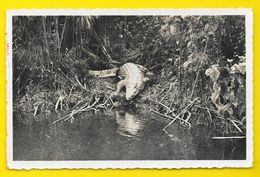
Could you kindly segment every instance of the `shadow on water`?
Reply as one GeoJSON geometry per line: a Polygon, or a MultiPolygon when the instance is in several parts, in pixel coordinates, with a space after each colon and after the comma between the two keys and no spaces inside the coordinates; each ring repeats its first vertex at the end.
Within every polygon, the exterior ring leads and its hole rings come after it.
{"type": "Polygon", "coordinates": [[[209,159],[213,160],[230,159],[245,159],[245,139],[236,141],[218,140],[212,140],[209,133],[209,128],[205,126],[199,126],[194,129],[188,129],[178,124],[173,125],[165,132],[163,128],[169,121],[151,113],[143,114],[139,114],[128,111],[112,111],[110,112],[93,114],[89,113],[81,115],[72,122],[69,121],[52,124],[53,121],[58,119],[61,115],[46,115],[42,114],[35,117],[29,114],[14,112],[13,134],[13,142],[14,160],[175,160],[194,160],[209,159]]]}

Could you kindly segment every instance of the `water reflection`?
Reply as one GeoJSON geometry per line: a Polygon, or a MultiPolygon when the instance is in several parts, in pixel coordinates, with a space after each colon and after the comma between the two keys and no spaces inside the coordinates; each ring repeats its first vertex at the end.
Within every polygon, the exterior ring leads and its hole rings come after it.
{"type": "Polygon", "coordinates": [[[90,113],[76,117],[74,122],[60,122],[56,124],[51,123],[63,115],[46,114],[42,114],[35,117],[31,114],[14,113],[13,136],[13,142],[14,160],[165,160],[184,159],[188,160],[197,159],[241,159],[245,158],[245,141],[240,142],[216,141],[212,141],[205,132],[209,132],[202,127],[202,130],[198,129],[192,131],[176,124],[172,126],[165,133],[162,129],[170,121],[151,113],[141,114],[136,114],[131,111],[110,111],[112,112],[94,114],[90,113]],[[203,133],[197,133],[198,130],[203,133]]]}
{"type": "Polygon", "coordinates": [[[118,128],[117,131],[120,135],[130,137],[137,137],[140,132],[143,128],[144,124],[144,121],[136,116],[135,114],[128,112],[119,111],[115,111],[116,117],[116,123],[118,124],[118,128]]]}

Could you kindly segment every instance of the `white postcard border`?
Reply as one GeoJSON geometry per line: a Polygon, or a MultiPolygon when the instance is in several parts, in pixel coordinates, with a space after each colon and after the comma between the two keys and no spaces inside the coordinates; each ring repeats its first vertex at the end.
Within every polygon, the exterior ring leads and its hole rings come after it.
{"type": "Polygon", "coordinates": [[[63,168],[72,169],[86,168],[91,169],[120,168],[118,169],[137,168],[154,168],[158,169],[165,168],[216,168],[231,167],[235,168],[246,167],[252,167],[253,163],[253,14],[252,9],[244,8],[216,8],[212,9],[208,8],[199,8],[195,9],[35,9],[29,10],[25,9],[13,10],[8,10],[6,17],[6,59],[7,101],[7,164],[9,169],[59,169],[63,168]],[[106,160],[76,161],[13,161],[13,107],[12,64],[12,16],[30,16],[49,15],[53,16],[58,15],[70,15],[74,16],[79,15],[184,15],[246,15],[246,72],[247,70],[246,79],[246,95],[247,119],[246,126],[247,124],[246,160],[112,160],[114,161],[106,160]]]}

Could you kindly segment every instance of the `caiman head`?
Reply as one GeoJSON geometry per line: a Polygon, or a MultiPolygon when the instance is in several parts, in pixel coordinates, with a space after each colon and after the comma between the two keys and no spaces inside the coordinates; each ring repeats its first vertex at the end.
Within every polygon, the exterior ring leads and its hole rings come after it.
{"type": "Polygon", "coordinates": [[[126,95],[125,96],[126,100],[130,100],[134,98],[139,92],[139,90],[133,89],[127,89],[126,91],[126,95]]]}
{"type": "Polygon", "coordinates": [[[142,85],[134,85],[134,84],[129,86],[129,87],[126,88],[126,94],[125,96],[126,100],[130,100],[134,98],[136,96],[144,89],[145,83],[146,82],[151,79],[147,78],[146,76],[144,79],[143,77],[143,81],[142,85]]]}

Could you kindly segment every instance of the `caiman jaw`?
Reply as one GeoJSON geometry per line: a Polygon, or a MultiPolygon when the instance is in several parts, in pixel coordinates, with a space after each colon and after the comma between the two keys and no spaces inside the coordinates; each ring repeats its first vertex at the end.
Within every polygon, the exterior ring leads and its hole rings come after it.
{"type": "Polygon", "coordinates": [[[135,92],[131,93],[127,92],[130,90],[127,91],[125,96],[126,100],[130,100],[134,98],[138,93],[140,91],[135,90],[135,92]]]}
{"type": "Polygon", "coordinates": [[[126,94],[125,98],[127,99],[125,100],[131,100],[134,96],[135,95],[130,95],[130,96],[126,94]]]}
{"type": "Polygon", "coordinates": [[[125,100],[131,100],[134,96],[134,94],[130,94],[126,92],[125,98],[127,99],[125,100]]]}

